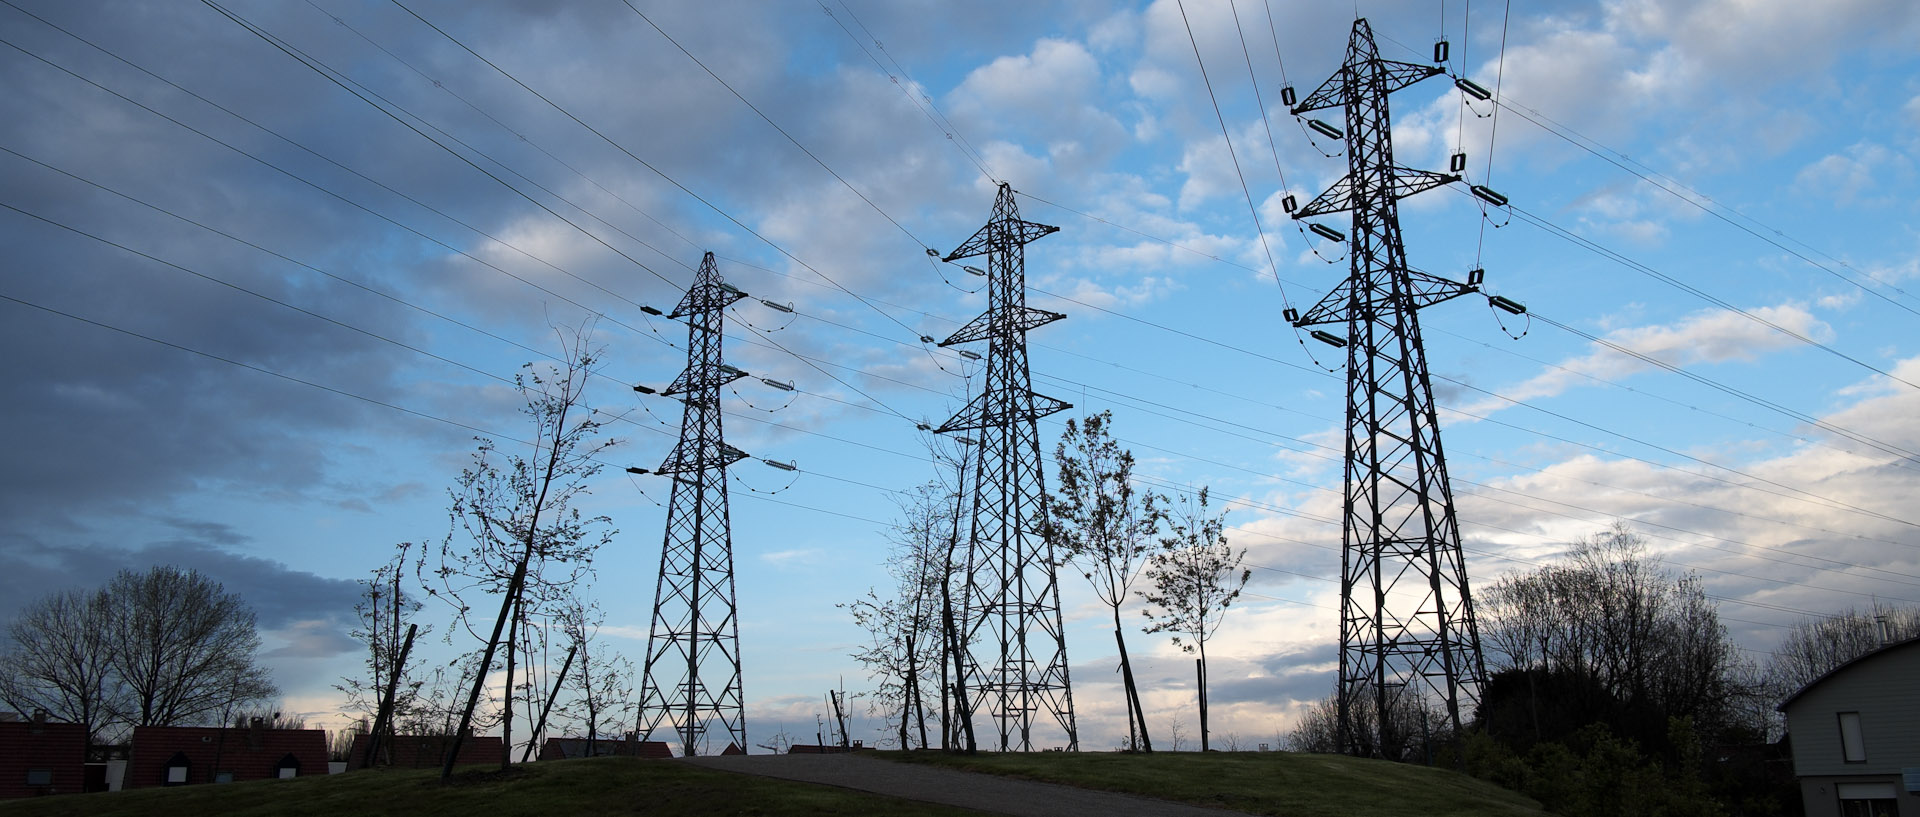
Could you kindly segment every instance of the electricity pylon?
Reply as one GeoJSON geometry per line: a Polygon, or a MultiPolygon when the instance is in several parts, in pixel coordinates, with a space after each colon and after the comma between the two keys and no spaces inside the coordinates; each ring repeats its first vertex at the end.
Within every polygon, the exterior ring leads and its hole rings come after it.
{"type": "Polygon", "coordinates": [[[1024,245],[1057,231],[1056,227],[1020,220],[1011,186],[1002,183],[989,222],[943,260],[987,255],[988,309],[939,344],[943,347],[986,340],[984,389],[935,432],[977,432],[962,599],[959,605],[956,696],[965,719],[980,713],[997,721],[998,751],[1031,751],[1034,713],[1043,709],[1065,732],[1068,750],[1078,749],[1053,546],[1045,533],[1044,480],[1036,419],[1071,407],[1066,403],[1031,391],[1025,332],[1066,316],[1025,306],[1024,245]]]}
{"type": "MultiPolygon", "coordinates": [[[[1343,67],[1291,111],[1295,114],[1336,107],[1344,108],[1349,174],[1294,214],[1295,219],[1350,210],[1350,277],[1304,314],[1287,315],[1296,327],[1344,323],[1345,337],[1315,330],[1315,337],[1347,350],[1345,474],[1338,697],[1340,740],[1348,752],[1380,756],[1412,736],[1397,733],[1394,714],[1434,699],[1443,703],[1457,735],[1463,718],[1480,700],[1485,671],[1417,314],[1417,310],[1478,290],[1478,271],[1464,284],[1408,267],[1397,214],[1396,200],[1461,178],[1397,166],[1392,156],[1387,94],[1443,72],[1442,68],[1380,60],[1368,22],[1356,20],[1343,67]],[[1369,725],[1359,709],[1369,704],[1374,714],[1369,725]]],[[[1312,122],[1316,131],[1339,134],[1324,123],[1312,122]]]]}
{"type": "Polygon", "coordinates": [[[719,388],[746,375],[722,362],[723,310],[745,294],[722,283],[712,252],[705,253],[694,282],[669,318],[686,320],[688,327],[688,366],[662,394],[679,397],[685,406],[679,441],[655,473],[669,476],[673,482],[641,690],[640,727],[649,736],[664,723],[677,733],[683,756],[695,756],[711,724],[726,732],[730,750],[746,748],[737,612],[725,467],[748,455],[724,442],[719,388]]]}

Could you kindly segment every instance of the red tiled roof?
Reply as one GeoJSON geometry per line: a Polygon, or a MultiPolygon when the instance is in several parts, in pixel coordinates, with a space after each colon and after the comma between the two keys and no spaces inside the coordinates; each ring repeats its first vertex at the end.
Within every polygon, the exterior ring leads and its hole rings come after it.
{"type": "Polygon", "coordinates": [[[186,784],[214,782],[221,772],[232,772],[232,781],[275,779],[284,760],[297,764],[297,776],[324,775],[328,770],[325,732],[321,730],[295,730],[252,728],[188,727],[135,727],[132,738],[133,749],[124,780],[125,789],[167,785],[169,763],[179,754],[188,762],[186,784]]]}
{"type": "MultiPolygon", "coordinates": [[[[442,765],[445,755],[452,743],[452,736],[412,736],[402,735],[383,741],[380,753],[390,759],[390,765],[401,768],[437,768],[442,765]]],[[[493,736],[470,736],[462,740],[457,765],[499,765],[505,753],[501,738],[493,736]]],[[[351,745],[348,770],[366,768],[365,756],[370,735],[357,732],[351,745]]],[[[386,761],[373,765],[389,765],[386,761]]]]}
{"type": "Polygon", "coordinates": [[[84,725],[54,721],[36,723],[29,719],[9,719],[0,722],[0,799],[29,797],[52,794],[78,793],[83,790],[87,737],[84,725]],[[27,786],[28,774],[35,771],[48,772],[48,785],[27,786]]]}

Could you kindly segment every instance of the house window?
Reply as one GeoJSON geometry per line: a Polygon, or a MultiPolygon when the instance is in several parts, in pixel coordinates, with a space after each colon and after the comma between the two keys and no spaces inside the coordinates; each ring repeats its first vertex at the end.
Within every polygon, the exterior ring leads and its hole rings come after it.
{"type": "Polygon", "coordinates": [[[53,782],[52,770],[41,769],[27,770],[26,777],[26,786],[37,787],[51,786],[53,782]]]}
{"type": "Polygon", "coordinates": [[[299,776],[300,761],[288,752],[276,765],[276,776],[280,779],[289,779],[299,776]]]}
{"type": "Polygon", "coordinates": [[[234,779],[234,773],[229,770],[224,770],[216,773],[214,779],[214,783],[231,783],[234,779]]]}
{"type": "Polygon", "coordinates": [[[1836,788],[1840,817],[1898,817],[1897,793],[1892,783],[1839,783],[1836,788]]]}
{"type": "Polygon", "coordinates": [[[1862,735],[1860,714],[1856,712],[1843,712],[1838,714],[1843,760],[1848,763],[1863,763],[1867,760],[1862,735]]]}
{"type": "Polygon", "coordinates": [[[184,752],[177,752],[169,760],[165,769],[165,785],[179,785],[187,783],[190,762],[184,752]]]}

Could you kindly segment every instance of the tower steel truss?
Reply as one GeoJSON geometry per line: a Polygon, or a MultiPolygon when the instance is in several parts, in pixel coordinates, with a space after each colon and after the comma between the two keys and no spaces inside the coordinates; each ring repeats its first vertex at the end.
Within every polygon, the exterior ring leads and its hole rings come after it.
{"type": "Polygon", "coordinates": [[[1068,749],[1078,748],[1053,546],[1045,534],[1044,480],[1036,419],[1071,407],[1066,403],[1031,391],[1025,332],[1066,316],[1025,306],[1024,245],[1059,229],[1020,219],[1011,187],[1000,184],[991,220],[944,260],[986,255],[989,308],[942,342],[942,347],[986,340],[984,387],[966,406],[938,429],[937,433],[976,432],[963,596],[958,607],[957,696],[964,704],[964,717],[982,715],[996,722],[999,751],[1032,751],[1035,712],[1045,712],[1064,730],[1068,749]]]}
{"type": "Polygon", "coordinates": [[[1342,211],[1351,212],[1350,277],[1304,314],[1288,316],[1297,327],[1344,323],[1347,364],[1345,476],[1338,697],[1339,736],[1349,752],[1378,756],[1396,751],[1411,735],[1393,733],[1407,727],[1394,715],[1441,702],[1458,735],[1463,712],[1479,704],[1485,671],[1417,314],[1418,310],[1477,290],[1477,278],[1466,285],[1408,267],[1397,214],[1397,199],[1456,181],[1461,177],[1396,166],[1392,157],[1388,94],[1442,72],[1441,68],[1382,60],[1367,21],[1356,20],[1343,67],[1291,110],[1295,114],[1336,107],[1344,109],[1349,173],[1293,215],[1296,219],[1342,211]]]}
{"type": "Polygon", "coordinates": [[[720,388],[746,374],[722,363],[723,310],[745,295],[721,282],[712,252],[707,252],[690,287],[670,317],[688,323],[688,366],[662,394],[677,397],[685,404],[680,440],[655,473],[669,476],[673,481],[641,691],[640,726],[649,737],[664,724],[677,734],[683,756],[698,754],[710,725],[724,731],[731,748],[746,748],[737,612],[725,467],[748,455],[723,441],[720,388]]]}

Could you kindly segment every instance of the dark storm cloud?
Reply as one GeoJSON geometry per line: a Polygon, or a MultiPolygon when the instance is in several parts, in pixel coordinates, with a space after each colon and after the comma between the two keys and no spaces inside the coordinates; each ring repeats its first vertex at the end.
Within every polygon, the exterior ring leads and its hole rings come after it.
{"type": "MultiPolygon", "coordinates": [[[[372,406],[59,315],[7,302],[0,343],[21,352],[0,363],[8,415],[8,456],[0,470],[0,511],[22,532],[70,532],[105,514],[162,507],[171,496],[222,482],[296,493],[324,480],[330,447],[315,434],[366,426],[372,406]]],[[[0,201],[46,219],[0,212],[0,242],[7,250],[4,294],[85,319],[375,399],[392,400],[394,377],[424,360],[366,333],[404,341],[417,338],[411,315],[393,304],[14,156],[0,156],[0,201]],[[367,333],[355,332],[63,229],[62,223],[299,308],[346,319],[367,333]]],[[[183,128],[16,52],[0,65],[27,92],[0,102],[0,145],[351,279],[379,280],[392,238],[366,226],[367,215],[183,128]]],[[[123,15],[85,15],[56,6],[34,11],[259,121],[295,132],[310,126],[320,142],[354,145],[352,119],[314,126],[336,112],[312,104],[311,74],[286,60],[254,60],[248,71],[233,71],[234,25],[170,7],[124,4],[123,15]],[[198,40],[218,47],[178,47],[198,40]]],[[[10,10],[23,46],[262,158],[359,196],[338,171],[321,176],[318,161],[10,10]]],[[[419,165],[389,157],[391,169],[419,165]]]]}
{"type": "MultiPolygon", "coordinates": [[[[201,96],[205,103],[11,9],[0,10],[20,46],[125,96],[124,100],[20,52],[0,53],[0,70],[20,92],[0,100],[0,145],[341,276],[523,331],[579,319],[561,298],[620,312],[618,299],[672,300],[665,285],[413,131],[208,8],[126,1],[107,12],[55,3],[24,4],[30,11],[201,96]],[[460,256],[441,241],[558,293],[552,296],[460,256]],[[449,218],[514,243],[566,272],[483,237],[449,218]],[[371,210],[433,237],[429,241],[366,211],[371,210]],[[614,301],[568,273],[608,286],[614,301]]],[[[0,470],[0,510],[22,533],[72,533],[109,514],[163,510],[174,497],[226,483],[294,496],[327,481],[338,432],[381,427],[387,410],[14,303],[0,303],[0,344],[28,352],[0,361],[10,452],[0,470]]],[[[776,135],[634,14],[619,6],[418,4],[417,11],[736,215],[788,206],[795,189],[819,189],[849,199],[797,151],[750,149],[776,135]]],[[[350,392],[420,409],[478,404],[455,380],[487,382],[390,345],[14,212],[0,211],[1,292],[51,309],[350,392]],[[401,381],[433,381],[396,398],[401,381]]],[[[306,5],[236,4],[235,11],[436,127],[444,127],[559,193],[589,204],[682,262],[699,255],[539,153],[536,143],[687,233],[739,251],[746,239],[661,180],[404,12],[384,4],[327,3],[325,15],[306,5]],[[412,69],[379,50],[405,55],[412,69]]],[[[0,155],[0,201],[402,343],[460,330],[16,157],[0,155]]],[[[875,110],[812,110],[808,99],[834,96],[844,76],[793,67],[782,23],[751,3],[730,14],[667,3],[649,15],[803,138],[830,151],[852,126],[874,139],[874,112],[916,127],[901,99],[881,94],[875,110]],[[797,81],[813,93],[780,90],[797,81]]],[[[823,258],[821,247],[868,247],[817,233],[798,251],[833,266],[837,279],[883,292],[899,277],[854,255],[823,258]]],[[[863,181],[871,195],[896,206],[942,180],[944,163],[909,156],[906,171],[863,181]]],[[[680,281],[687,272],[496,167],[496,173],[680,281]]],[[[919,37],[939,8],[875,9],[875,24],[919,37]]]]}
{"type": "Polygon", "coordinates": [[[194,533],[212,531],[216,537],[234,538],[222,525],[177,519],[172,524],[183,536],[157,541],[132,550],[94,544],[52,544],[16,535],[6,537],[0,556],[0,616],[9,617],[21,605],[60,590],[97,588],[120,569],[143,571],[160,564],[195,570],[221,583],[225,590],[239,595],[252,608],[263,631],[294,627],[303,650],[323,643],[338,648],[345,639],[338,633],[352,614],[359,586],[351,580],[325,578],[265,557],[250,555],[209,544],[194,533]]]}

